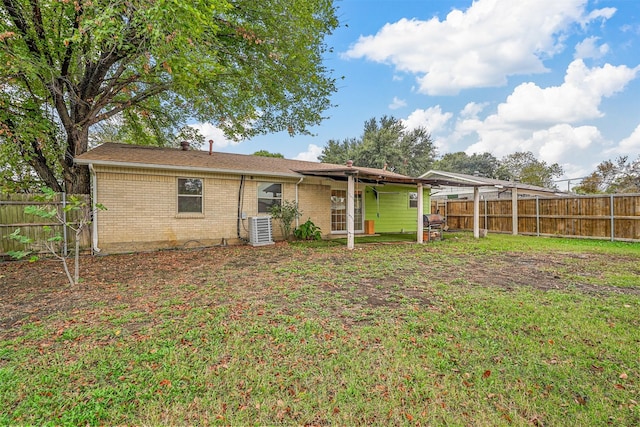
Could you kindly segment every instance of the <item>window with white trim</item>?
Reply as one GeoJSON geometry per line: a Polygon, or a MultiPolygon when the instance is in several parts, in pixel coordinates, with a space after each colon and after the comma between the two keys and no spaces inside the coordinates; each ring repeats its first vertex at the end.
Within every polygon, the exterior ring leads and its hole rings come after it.
{"type": "Polygon", "coordinates": [[[258,213],[271,213],[271,207],[275,205],[282,205],[282,183],[260,183],[258,186],[258,213]]]}
{"type": "Polygon", "coordinates": [[[410,192],[408,193],[409,197],[409,208],[417,208],[418,206],[418,193],[416,192],[410,192]]]}
{"type": "Polygon", "coordinates": [[[178,205],[178,213],[203,213],[203,180],[198,178],[178,178],[178,189],[177,193],[178,205]]]}

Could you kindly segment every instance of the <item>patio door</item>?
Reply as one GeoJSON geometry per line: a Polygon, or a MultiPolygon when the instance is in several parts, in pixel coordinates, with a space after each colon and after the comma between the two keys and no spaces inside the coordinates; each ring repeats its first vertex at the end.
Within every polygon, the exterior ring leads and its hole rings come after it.
{"type": "MultiPolygon", "coordinates": [[[[347,232],[347,190],[332,190],[331,195],[331,232],[347,232]]],[[[354,232],[363,232],[363,220],[362,197],[362,192],[357,190],[354,194],[354,232]]]]}

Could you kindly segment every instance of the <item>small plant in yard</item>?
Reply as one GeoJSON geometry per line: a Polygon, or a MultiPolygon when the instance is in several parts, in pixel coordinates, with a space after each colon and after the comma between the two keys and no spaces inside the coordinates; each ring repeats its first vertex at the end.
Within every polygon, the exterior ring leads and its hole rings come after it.
{"type": "Polygon", "coordinates": [[[279,220],[284,240],[288,240],[291,234],[293,221],[301,216],[302,212],[299,208],[297,202],[291,201],[283,200],[281,205],[273,205],[270,210],[272,218],[279,220]]]}
{"type": "MultiPolygon", "coordinates": [[[[40,258],[33,251],[34,246],[42,247],[49,253],[62,262],[65,273],[71,286],[79,284],[79,251],[80,237],[84,229],[91,223],[92,211],[87,208],[89,202],[79,197],[71,195],[61,210],[56,207],[47,208],[39,206],[27,206],[24,210],[25,214],[33,215],[43,219],[52,220],[63,227],[67,227],[73,231],[75,235],[74,264],[74,276],[70,273],[67,261],[68,254],[59,248],[64,238],[60,232],[54,232],[53,227],[46,225],[42,227],[46,237],[38,241],[22,234],[19,228],[7,236],[25,245],[27,250],[7,252],[10,256],[16,259],[22,259],[31,255],[30,261],[36,261],[40,258]],[[79,212],[79,217],[74,221],[67,220],[67,216],[73,212],[79,212]]],[[[53,202],[57,193],[48,188],[42,188],[43,195],[38,197],[38,201],[53,202]]],[[[101,205],[97,204],[95,209],[106,209],[101,205]]]]}
{"type": "Polygon", "coordinates": [[[297,227],[294,231],[295,237],[301,240],[321,240],[322,236],[320,227],[319,227],[312,222],[310,217],[306,222],[297,227]]]}

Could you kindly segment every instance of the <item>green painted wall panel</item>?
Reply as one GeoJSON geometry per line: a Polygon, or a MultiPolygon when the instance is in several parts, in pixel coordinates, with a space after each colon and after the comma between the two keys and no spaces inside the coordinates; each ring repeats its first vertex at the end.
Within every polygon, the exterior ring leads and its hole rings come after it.
{"type": "MultiPolygon", "coordinates": [[[[374,220],[374,232],[417,232],[417,208],[409,208],[409,193],[415,193],[417,187],[388,185],[374,187],[370,186],[365,186],[364,200],[365,220],[374,220]]],[[[425,214],[430,213],[430,189],[424,187],[423,192],[423,210],[425,214]]]]}

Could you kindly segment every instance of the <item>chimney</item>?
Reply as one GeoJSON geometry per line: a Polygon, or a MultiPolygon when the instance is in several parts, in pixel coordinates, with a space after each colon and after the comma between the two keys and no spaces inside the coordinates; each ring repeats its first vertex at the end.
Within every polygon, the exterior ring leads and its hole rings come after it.
{"type": "Polygon", "coordinates": [[[211,138],[209,141],[209,155],[212,155],[213,146],[214,142],[211,138]]]}
{"type": "Polygon", "coordinates": [[[347,167],[351,167],[353,166],[353,162],[352,160],[348,160],[346,163],[347,167]]]}
{"type": "Polygon", "coordinates": [[[190,146],[189,142],[187,141],[181,141],[180,144],[182,150],[184,151],[188,151],[190,146]]]}
{"type": "Polygon", "coordinates": [[[384,162],[383,171],[386,171],[388,166],[388,165],[389,164],[385,163],[384,162]]]}

